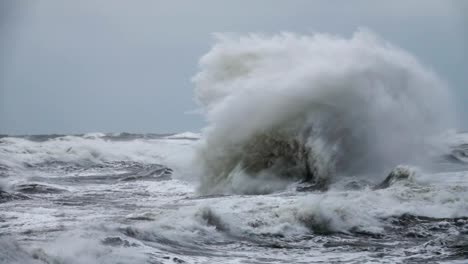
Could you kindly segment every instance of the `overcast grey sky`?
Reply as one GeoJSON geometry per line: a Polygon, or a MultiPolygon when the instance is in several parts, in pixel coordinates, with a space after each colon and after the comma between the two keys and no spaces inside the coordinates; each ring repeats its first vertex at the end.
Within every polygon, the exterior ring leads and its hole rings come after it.
{"type": "MultiPolygon", "coordinates": [[[[0,133],[16,134],[104,132],[166,132],[197,131],[204,125],[202,116],[186,113],[198,108],[193,100],[191,77],[196,73],[198,60],[213,44],[212,32],[255,32],[272,33],[287,31],[303,33],[326,32],[349,36],[359,27],[367,27],[394,44],[408,50],[448,82],[457,96],[459,112],[465,117],[468,112],[468,1],[439,0],[387,1],[361,0],[356,1],[248,0],[229,1],[211,0],[186,1],[128,0],[0,0],[0,133]]],[[[468,119],[463,126],[468,127],[468,119]]]]}

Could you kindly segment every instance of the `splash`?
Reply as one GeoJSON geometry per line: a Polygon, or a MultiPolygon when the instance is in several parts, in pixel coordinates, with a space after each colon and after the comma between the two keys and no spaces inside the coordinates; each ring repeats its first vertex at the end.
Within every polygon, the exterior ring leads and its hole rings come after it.
{"type": "Polygon", "coordinates": [[[203,139],[197,154],[197,162],[201,170],[201,193],[233,192],[248,193],[266,192],[280,188],[293,181],[308,181],[324,186],[333,178],[351,175],[380,173],[402,163],[411,163],[420,161],[429,138],[453,126],[454,121],[449,90],[443,82],[433,72],[422,65],[412,56],[403,50],[390,44],[367,30],[359,30],[349,39],[326,34],[302,35],[287,33],[271,36],[251,34],[246,36],[216,35],[217,41],[210,51],[200,59],[200,71],[194,78],[196,99],[203,108],[208,124],[203,133],[203,139]]]}

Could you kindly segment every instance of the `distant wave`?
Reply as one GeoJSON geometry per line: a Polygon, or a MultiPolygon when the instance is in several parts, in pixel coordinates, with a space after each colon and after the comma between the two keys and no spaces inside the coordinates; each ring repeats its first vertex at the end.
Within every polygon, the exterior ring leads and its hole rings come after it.
{"type": "Polygon", "coordinates": [[[430,70],[421,65],[413,56],[381,39],[367,30],[359,30],[349,39],[326,34],[300,35],[288,33],[271,36],[256,35],[238,36],[218,34],[216,44],[200,61],[200,71],[194,78],[196,99],[203,108],[208,124],[203,133],[203,140],[196,157],[201,177],[201,192],[206,193],[231,192],[251,193],[267,192],[280,187],[292,180],[301,180],[325,185],[333,178],[345,175],[379,173],[392,168],[398,164],[415,162],[422,157],[429,138],[453,127],[455,123],[451,96],[445,84],[430,70]]]}
{"type": "Polygon", "coordinates": [[[200,139],[200,134],[192,132],[187,132],[189,131],[185,132],[184,132],[171,135],[164,137],[167,139],[189,139],[196,140],[200,139]]]}
{"type": "Polygon", "coordinates": [[[43,166],[49,166],[53,164],[64,165],[89,166],[124,161],[148,164],[165,164],[175,170],[179,169],[180,164],[190,163],[192,153],[191,146],[197,133],[171,134],[139,134],[121,133],[115,134],[89,133],[81,135],[50,135],[6,136],[0,139],[0,177],[12,174],[22,174],[15,172],[7,173],[11,170],[20,170],[43,166]],[[168,135],[172,135],[171,141],[167,140],[168,135]]]}

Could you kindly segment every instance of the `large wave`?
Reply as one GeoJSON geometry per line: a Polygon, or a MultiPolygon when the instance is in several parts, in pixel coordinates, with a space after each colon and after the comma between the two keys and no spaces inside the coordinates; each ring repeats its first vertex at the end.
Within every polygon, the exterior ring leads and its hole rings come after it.
{"type": "Polygon", "coordinates": [[[349,39],[326,34],[302,35],[287,33],[271,36],[252,34],[245,36],[217,34],[215,46],[200,60],[200,71],[194,78],[196,99],[203,108],[208,124],[203,133],[203,139],[197,155],[197,162],[201,168],[201,191],[205,193],[231,192],[254,193],[270,191],[294,180],[310,181],[324,187],[334,177],[380,173],[401,163],[419,162],[429,138],[440,133],[453,125],[454,119],[449,91],[444,82],[407,52],[386,42],[367,30],[359,30],[349,39]]]}

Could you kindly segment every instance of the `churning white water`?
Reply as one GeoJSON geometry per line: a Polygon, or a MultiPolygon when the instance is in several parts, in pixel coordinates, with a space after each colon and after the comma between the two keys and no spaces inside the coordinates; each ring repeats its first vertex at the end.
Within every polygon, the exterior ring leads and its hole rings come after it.
{"type": "MultiPolygon", "coordinates": [[[[251,35],[245,36],[217,35],[217,43],[200,61],[200,72],[194,77],[196,97],[205,112],[208,126],[204,131],[204,143],[198,155],[203,174],[201,190],[208,193],[230,191],[243,192],[244,184],[250,186],[261,178],[265,180],[290,177],[291,171],[283,167],[310,167],[310,177],[325,178],[373,172],[381,173],[401,163],[421,162],[429,139],[455,126],[450,94],[445,84],[431,71],[422,65],[410,54],[386,42],[369,31],[360,30],[349,39],[323,34],[307,36],[288,33],[272,36],[251,35]]],[[[303,176],[292,173],[296,178],[303,176]]]]}

